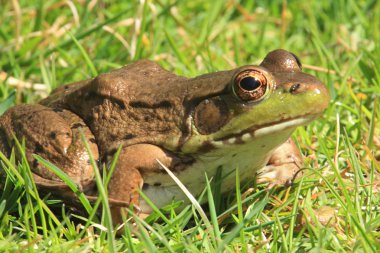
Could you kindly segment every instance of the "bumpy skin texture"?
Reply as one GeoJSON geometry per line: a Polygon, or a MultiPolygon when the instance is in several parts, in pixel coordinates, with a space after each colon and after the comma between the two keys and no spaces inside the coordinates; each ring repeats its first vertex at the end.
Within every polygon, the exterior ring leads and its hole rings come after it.
{"type": "Polygon", "coordinates": [[[171,150],[177,148],[180,137],[184,138],[190,134],[186,123],[191,105],[202,99],[218,94],[229,88],[228,83],[231,79],[232,71],[219,72],[190,79],[178,76],[165,70],[156,63],[146,60],[141,60],[117,70],[100,75],[91,81],[85,81],[60,87],[46,99],[42,100],[41,104],[54,108],[65,108],[75,113],[85,121],[95,136],[102,156],[112,154],[120,144],[127,146],[139,143],[153,143],[171,150]],[[174,143],[167,143],[167,138],[171,139],[174,143]]]}
{"type": "MultiPolygon", "coordinates": [[[[249,145],[242,139],[249,132],[252,139],[258,129],[299,116],[320,114],[327,105],[327,91],[317,79],[302,72],[299,60],[292,54],[282,49],[269,53],[260,66],[255,66],[259,71],[263,70],[273,81],[272,89],[280,94],[296,96],[314,90],[319,104],[307,111],[285,113],[280,111],[273,119],[262,117],[251,123],[242,118],[241,123],[247,125],[237,130],[241,126],[233,121],[240,115],[250,113],[256,105],[240,101],[231,90],[231,84],[236,74],[250,67],[246,66],[232,70],[207,74],[193,78],[181,77],[165,70],[154,62],[142,60],[92,79],[62,86],[54,91],[50,96],[35,105],[21,105],[13,107],[0,117],[0,150],[9,156],[14,143],[13,136],[26,141],[26,155],[32,167],[36,183],[41,189],[51,189],[61,196],[72,198],[72,193],[56,176],[37,162],[31,154],[37,154],[50,161],[65,172],[88,194],[93,194],[94,174],[89,162],[89,157],[80,138],[80,128],[90,145],[92,153],[100,162],[108,163],[118,147],[123,146],[115,171],[109,185],[109,196],[117,202],[131,203],[138,206],[140,202],[138,191],[142,188],[171,186],[171,181],[159,166],[156,160],[158,159],[175,173],[186,175],[193,174],[188,170],[194,170],[203,177],[204,173],[198,168],[206,166],[208,157],[220,154],[216,142],[210,137],[198,140],[199,136],[212,136],[215,132],[219,143],[227,145],[249,145]]],[[[258,174],[258,182],[269,182],[271,186],[278,184],[286,184],[302,166],[302,158],[291,139],[281,145],[289,136],[293,129],[287,129],[285,135],[276,135],[274,143],[265,148],[265,143],[254,145],[263,147],[264,153],[251,171],[245,174],[253,177],[259,168],[263,168],[258,174]]],[[[122,208],[115,205],[112,209],[114,223],[120,223],[122,208]]],[[[196,177],[186,176],[189,183],[198,180],[196,177]]],[[[212,164],[213,170],[221,164],[212,164]]],[[[270,108],[273,114],[276,108],[270,108]]],[[[204,187],[195,185],[199,189],[204,187]]]]}

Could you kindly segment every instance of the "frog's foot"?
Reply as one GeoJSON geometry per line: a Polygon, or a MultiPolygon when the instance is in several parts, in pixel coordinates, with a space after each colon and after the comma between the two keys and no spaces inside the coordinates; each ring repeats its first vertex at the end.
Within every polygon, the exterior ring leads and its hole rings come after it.
{"type": "Polygon", "coordinates": [[[133,207],[134,212],[138,215],[142,211],[139,207],[139,195],[138,191],[142,186],[143,180],[138,170],[134,169],[128,169],[128,171],[123,170],[126,174],[129,177],[125,178],[118,174],[122,171],[117,168],[110,182],[109,187],[109,192],[111,208],[111,212],[112,218],[114,225],[123,224],[127,217],[130,217],[127,210],[129,206],[133,207]],[[127,206],[119,205],[115,201],[122,203],[127,203],[127,206]]]}
{"type": "Polygon", "coordinates": [[[276,186],[290,186],[292,183],[297,172],[300,169],[296,164],[292,163],[285,163],[287,164],[275,165],[270,165],[266,166],[261,170],[258,173],[256,178],[256,182],[260,184],[263,183],[268,183],[268,184],[267,188],[270,189],[276,186]]]}
{"type": "Polygon", "coordinates": [[[288,140],[277,148],[273,153],[269,160],[267,165],[260,170],[257,174],[257,183],[269,183],[268,188],[272,188],[276,186],[290,186],[295,176],[298,176],[302,173],[296,173],[303,167],[303,163],[301,155],[298,149],[292,140],[288,138],[288,140]]]}
{"type": "MultiPolygon", "coordinates": [[[[145,180],[148,182],[154,180],[160,180],[155,177],[156,173],[163,173],[156,159],[158,159],[168,166],[172,162],[172,157],[169,157],[167,153],[159,147],[149,144],[135,144],[137,145],[128,146],[123,148],[119,156],[117,164],[108,186],[109,198],[127,203],[134,206],[134,213],[138,216],[143,219],[150,214],[151,210],[146,209],[145,205],[139,206],[140,202],[140,196],[139,192],[142,188],[145,180]]],[[[125,207],[114,205],[112,206],[111,211],[114,224],[115,225],[124,223],[126,217],[131,217],[125,207]]]]}

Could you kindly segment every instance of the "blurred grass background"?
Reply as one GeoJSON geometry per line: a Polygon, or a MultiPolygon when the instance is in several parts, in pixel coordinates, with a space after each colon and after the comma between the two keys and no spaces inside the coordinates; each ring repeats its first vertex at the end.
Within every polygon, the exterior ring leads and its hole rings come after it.
{"type": "MultiPolygon", "coordinates": [[[[231,214],[228,221],[220,224],[221,238],[209,239],[210,231],[202,229],[196,217],[180,220],[182,225],[172,226],[160,235],[163,239],[152,233],[136,237],[126,235],[115,242],[119,251],[161,250],[166,251],[238,251],[283,252],[287,251],[314,252],[375,252],[380,250],[379,177],[380,125],[379,99],[380,91],[380,2],[375,0],[359,1],[348,0],[326,1],[242,1],[160,0],[120,1],[0,0],[0,102],[0,114],[14,104],[35,102],[59,85],[89,78],[139,59],[146,58],[156,61],[166,68],[180,75],[193,76],[208,72],[227,69],[246,64],[258,64],[268,52],[277,48],[287,49],[299,56],[306,72],[316,75],[328,86],[332,102],[323,117],[306,128],[299,128],[294,136],[303,152],[309,172],[303,181],[295,188],[270,193],[265,209],[259,209],[254,217],[243,222],[244,232],[230,233],[235,224],[244,220],[231,214]],[[318,217],[326,206],[332,208],[336,221],[329,225],[322,225],[314,220],[306,222],[293,217],[297,212],[307,217],[318,217]],[[263,229],[259,224],[267,224],[263,229]]],[[[58,250],[113,251],[106,242],[107,235],[95,236],[90,232],[69,234],[60,232],[68,225],[66,220],[62,228],[41,232],[41,228],[29,231],[23,227],[29,216],[38,214],[23,209],[24,197],[22,190],[17,198],[18,206],[7,209],[0,202],[0,251],[47,251],[58,250]]],[[[256,206],[258,200],[253,199],[244,209],[245,216],[256,206]]],[[[156,229],[166,224],[153,224],[156,229]]],[[[8,199],[4,194],[0,200],[8,199]]]]}

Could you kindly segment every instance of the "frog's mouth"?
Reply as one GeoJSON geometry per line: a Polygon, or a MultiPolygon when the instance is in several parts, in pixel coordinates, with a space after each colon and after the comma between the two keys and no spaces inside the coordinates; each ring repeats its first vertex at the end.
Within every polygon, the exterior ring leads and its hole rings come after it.
{"type": "Polygon", "coordinates": [[[212,142],[215,146],[233,144],[243,144],[253,139],[266,136],[275,133],[286,131],[286,130],[295,128],[302,125],[306,125],[315,119],[319,114],[313,115],[307,115],[291,119],[284,119],[280,121],[270,123],[270,124],[251,127],[242,131],[239,133],[228,135],[218,139],[216,139],[212,142]]]}

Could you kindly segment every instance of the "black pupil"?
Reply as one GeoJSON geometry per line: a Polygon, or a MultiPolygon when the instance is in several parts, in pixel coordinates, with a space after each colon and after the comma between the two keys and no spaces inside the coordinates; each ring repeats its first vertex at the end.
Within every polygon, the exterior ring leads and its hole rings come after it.
{"type": "Polygon", "coordinates": [[[249,76],[244,78],[240,81],[240,87],[245,90],[248,91],[253,91],[260,87],[261,83],[258,79],[249,76]]]}

